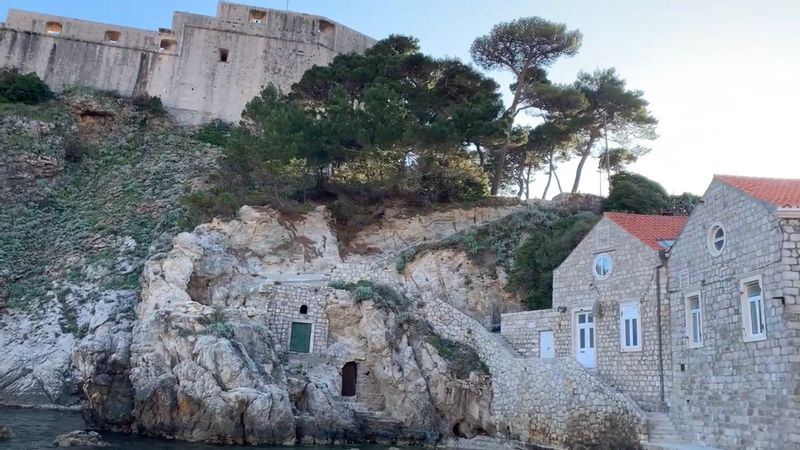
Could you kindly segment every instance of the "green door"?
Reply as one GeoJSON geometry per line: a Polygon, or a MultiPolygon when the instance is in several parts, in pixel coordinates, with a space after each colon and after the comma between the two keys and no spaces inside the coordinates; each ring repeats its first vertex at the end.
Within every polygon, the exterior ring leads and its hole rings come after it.
{"type": "Polygon", "coordinates": [[[289,350],[293,352],[308,353],[310,352],[311,338],[311,323],[292,322],[289,350]]]}

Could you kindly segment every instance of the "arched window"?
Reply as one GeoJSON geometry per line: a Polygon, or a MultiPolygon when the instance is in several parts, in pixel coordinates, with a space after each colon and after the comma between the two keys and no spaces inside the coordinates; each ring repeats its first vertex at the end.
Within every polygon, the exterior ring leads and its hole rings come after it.
{"type": "Polygon", "coordinates": [[[119,42],[121,35],[121,33],[117,31],[109,30],[105,32],[104,40],[109,43],[115,43],[119,42]]]}
{"type": "Polygon", "coordinates": [[[308,313],[308,306],[306,305],[301,305],[300,310],[299,309],[300,314],[305,315],[308,313]]]}
{"type": "Polygon", "coordinates": [[[162,51],[174,51],[177,47],[177,43],[175,40],[171,39],[162,39],[160,42],[159,50],[162,51]]]}
{"type": "Polygon", "coordinates": [[[61,23],[56,21],[48,21],[46,24],[46,33],[48,34],[55,35],[59,35],[62,33],[63,27],[61,23]]]}

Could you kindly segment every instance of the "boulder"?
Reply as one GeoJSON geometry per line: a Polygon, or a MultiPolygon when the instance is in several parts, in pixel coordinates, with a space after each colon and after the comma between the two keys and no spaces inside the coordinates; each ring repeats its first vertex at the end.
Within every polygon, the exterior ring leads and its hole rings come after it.
{"type": "Polygon", "coordinates": [[[57,436],[52,446],[59,447],[105,447],[110,445],[103,440],[99,433],[92,431],[74,431],[57,436]]]}
{"type": "Polygon", "coordinates": [[[12,432],[11,432],[10,428],[0,425],[0,441],[7,440],[11,438],[12,436],[12,432]]]}

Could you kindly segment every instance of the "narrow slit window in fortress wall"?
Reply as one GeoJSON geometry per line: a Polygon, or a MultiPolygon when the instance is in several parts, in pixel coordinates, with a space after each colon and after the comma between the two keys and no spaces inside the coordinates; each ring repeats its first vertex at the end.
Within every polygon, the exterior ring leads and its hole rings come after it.
{"type": "Polygon", "coordinates": [[[228,49],[220,48],[219,51],[219,61],[222,62],[228,62],[229,55],[229,51],[228,49]]]}
{"type": "Polygon", "coordinates": [[[110,43],[118,43],[120,39],[121,35],[121,33],[117,31],[109,30],[105,32],[104,41],[110,43]]]}
{"type": "Polygon", "coordinates": [[[159,50],[162,51],[174,51],[177,47],[177,43],[175,40],[171,39],[162,39],[160,42],[159,50]]]}
{"type": "Polygon", "coordinates": [[[46,24],[46,32],[47,34],[56,35],[60,35],[63,29],[63,27],[61,23],[56,21],[48,21],[46,24]]]}
{"type": "Polygon", "coordinates": [[[266,11],[260,10],[250,10],[249,13],[249,21],[252,23],[256,23],[260,24],[266,22],[266,11]]]}
{"type": "Polygon", "coordinates": [[[319,20],[318,27],[319,31],[324,34],[331,34],[333,33],[335,29],[335,25],[332,23],[328,21],[324,20],[319,20]]]}

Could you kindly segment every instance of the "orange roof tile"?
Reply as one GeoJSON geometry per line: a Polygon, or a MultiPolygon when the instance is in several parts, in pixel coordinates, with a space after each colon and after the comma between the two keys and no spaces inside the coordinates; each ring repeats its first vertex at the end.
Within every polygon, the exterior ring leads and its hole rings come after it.
{"type": "Polygon", "coordinates": [[[611,212],[606,212],[605,216],[634,236],[655,250],[662,250],[666,248],[658,242],[665,240],[675,240],[678,236],[686,223],[688,216],[682,216],[646,215],[611,212]]]}
{"type": "Polygon", "coordinates": [[[755,198],[771,204],[780,208],[796,208],[800,207],[800,179],[790,179],[768,178],[735,176],[725,175],[715,175],[715,178],[733,187],[750,195],[755,198]]]}

